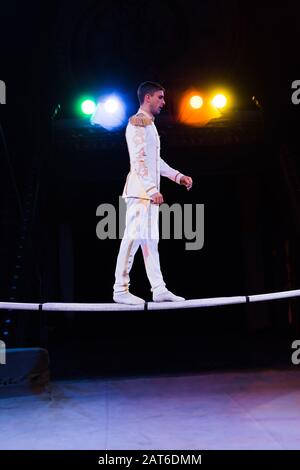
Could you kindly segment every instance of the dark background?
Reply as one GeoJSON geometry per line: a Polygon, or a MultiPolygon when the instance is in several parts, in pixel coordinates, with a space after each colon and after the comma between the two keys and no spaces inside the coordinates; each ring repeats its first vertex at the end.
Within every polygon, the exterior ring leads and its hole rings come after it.
{"type": "MultiPolygon", "coordinates": [[[[96,236],[96,207],[103,202],[117,204],[129,166],[123,130],[112,132],[91,128],[85,119],[75,119],[74,98],[86,93],[119,90],[126,99],[129,114],[137,111],[136,89],[141,81],[156,80],[166,88],[167,106],[157,123],[162,143],[162,156],[170,165],[193,177],[195,185],[190,193],[166,180],[161,183],[166,202],[201,203],[205,205],[205,245],[200,251],[185,251],[184,240],[160,241],[161,265],[169,289],[188,298],[243,295],[287,290],[299,287],[299,154],[298,132],[300,107],[291,103],[291,83],[299,78],[299,54],[297,49],[299,12],[296,1],[271,6],[260,3],[235,1],[169,2],[146,1],[20,2],[11,0],[2,6],[0,38],[1,49],[0,76],[7,86],[7,104],[0,107],[1,197],[0,295],[2,300],[44,302],[110,302],[119,240],[98,240],[96,236]],[[207,87],[211,84],[223,84],[235,91],[236,104],[232,114],[203,128],[189,128],[174,122],[173,116],[180,92],[191,86],[207,87]]],[[[11,347],[46,345],[50,352],[55,373],[105,373],[243,366],[247,367],[290,362],[290,342],[299,336],[299,303],[294,300],[239,306],[140,313],[56,313],[43,319],[36,314],[1,311],[0,335],[11,347]]],[[[144,271],[142,256],[138,252],[132,272],[132,292],[151,301],[150,287],[144,271]]]]}

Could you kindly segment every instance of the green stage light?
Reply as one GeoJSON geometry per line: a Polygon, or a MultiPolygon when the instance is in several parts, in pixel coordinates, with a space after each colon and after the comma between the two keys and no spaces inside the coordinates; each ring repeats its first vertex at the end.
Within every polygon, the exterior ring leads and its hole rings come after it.
{"type": "Polygon", "coordinates": [[[87,99],[83,101],[82,100],[81,106],[81,110],[84,114],[88,115],[92,115],[94,112],[96,108],[96,104],[93,100],[87,99]]]}

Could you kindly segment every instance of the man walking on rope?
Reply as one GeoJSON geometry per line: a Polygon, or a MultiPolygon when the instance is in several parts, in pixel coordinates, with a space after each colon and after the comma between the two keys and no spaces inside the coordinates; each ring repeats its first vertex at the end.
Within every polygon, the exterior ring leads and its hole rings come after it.
{"type": "Polygon", "coordinates": [[[160,156],[160,139],[154,121],[155,116],[159,114],[165,104],[164,89],[161,85],[153,82],[144,82],[139,86],[137,91],[140,104],[137,114],[130,118],[126,130],[126,138],[130,159],[130,169],[122,195],[126,203],[126,225],[117,260],[113,298],[115,302],[132,305],[144,303],[145,301],[129,292],[130,279],[129,275],[137,249],[141,246],[147,275],[150,283],[154,302],[174,301],[181,301],[185,299],[174,294],[167,289],[161,272],[158,249],[159,233],[158,223],[159,215],[159,205],[164,202],[163,196],[160,192],[160,175],[167,177],[173,181],[184,186],[189,190],[193,183],[191,178],[170,167],[160,156]]]}

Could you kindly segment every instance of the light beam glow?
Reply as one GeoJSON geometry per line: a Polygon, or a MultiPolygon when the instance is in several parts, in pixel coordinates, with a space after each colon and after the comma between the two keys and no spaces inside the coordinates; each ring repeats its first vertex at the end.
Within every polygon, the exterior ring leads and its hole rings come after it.
{"type": "Polygon", "coordinates": [[[189,102],[192,108],[197,109],[201,108],[203,105],[203,100],[201,96],[195,95],[191,97],[189,102]]]}
{"type": "Polygon", "coordinates": [[[217,108],[221,108],[225,107],[227,102],[227,98],[222,94],[216,94],[212,100],[212,104],[217,108]]]}
{"type": "Polygon", "coordinates": [[[125,116],[125,106],[122,100],[116,95],[112,95],[100,99],[97,105],[96,109],[91,118],[91,123],[96,124],[108,130],[112,130],[122,126],[124,124],[125,116]]]}
{"type": "Polygon", "coordinates": [[[96,107],[96,103],[93,100],[87,99],[81,103],[81,110],[84,114],[88,115],[92,115],[95,111],[96,107]]]}

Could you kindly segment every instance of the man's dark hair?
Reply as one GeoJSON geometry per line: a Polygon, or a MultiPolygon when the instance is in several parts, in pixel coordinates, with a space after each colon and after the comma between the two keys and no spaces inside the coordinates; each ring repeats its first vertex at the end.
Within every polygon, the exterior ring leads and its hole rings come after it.
{"type": "Polygon", "coordinates": [[[163,87],[159,84],[155,82],[153,82],[148,81],[140,84],[138,88],[137,93],[140,105],[142,105],[144,102],[145,95],[148,94],[152,95],[157,91],[165,91],[164,87],[163,87]]]}

